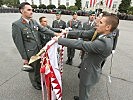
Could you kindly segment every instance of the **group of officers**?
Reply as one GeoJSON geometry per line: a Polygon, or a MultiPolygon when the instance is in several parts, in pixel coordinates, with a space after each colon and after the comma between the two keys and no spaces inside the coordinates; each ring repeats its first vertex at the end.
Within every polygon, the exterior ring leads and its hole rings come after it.
{"type": "MultiPolygon", "coordinates": [[[[96,25],[95,20],[96,16],[94,11],[93,11],[91,12],[90,12],[88,16],[89,16],[88,21],[82,24],[82,23],[79,19],[78,21],[78,17],[77,12],[73,12],[72,15],[72,19],[67,22],[67,23],[61,19],[61,12],[57,12],[56,15],[56,20],[53,21],[52,26],[51,28],[47,23],[47,18],[45,17],[40,17],[39,21],[42,26],[45,27],[46,27],[56,32],[60,32],[60,29],[64,29],[68,28],[69,31],[80,30],[89,30],[93,28],[94,26],[95,28],[95,23],[96,25]]],[[[72,65],[73,60],[75,53],[75,49],[73,48],[67,47],[67,54],[68,60],[67,58],[66,64],[72,65]]],[[[75,36],[68,35],[67,38],[73,39],[77,39],[79,37],[75,36]]],[[[47,41],[47,38],[46,39],[47,41]]]]}
{"type": "MultiPolygon", "coordinates": [[[[119,31],[117,27],[119,23],[119,19],[114,15],[107,12],[103,12],[96,17],[95,12],[91,12],[89,15],[88,21],[82,24],[80,20],[78,20],[78,16],[76,12],[75,11],[72,15],[72,19],[67,22],[67,23],[61,19],[61,14],[59,11],[56,15],[56,20],[53,21],[52,26],[52,27],[48,25],[47,18],[43,16],[39,18],[40,25],[36,22],[38,21],[32,19],[33,11],[32,13],[32,8],[30,4],[26,2],[22,2],[19,7],[19,10],[21,14],[21,18],[18,20],[12,23],[12,36],[15,44],[24,62],[24,65],[28,65],[29,60],[32,56],[37,54],[44,45],[53,37],[58,43],[67,47],[67,54],[68,60],[67,58],[66,64],[72,65],[72,61],[75,53],[75,49],[77,49],[81,50],[82,57],[81,55],[80,73],[79,76],[80,76],[80,80],[79,97],[75,96],[74,99],[77,100],[90,100],[89,97],[89,93],[90,89],[94,84],[98,82],[102,68],[106,59],[111,53],[113,50],[113,54],[114,52],[119,34],[119,31]],[[62,35],[61,32],[66,32],[67,34],[67,39],[58,38],[62,35]],[[68,31],[64,31],[65,28],[69,29],[69,33],[68,31]]],[[[30,71],[28,68],[23,70],[30,72],[29,73],[29,77],[33,87],[38,90],[41,90],[40,74],[39,69],[40,71],[40,60],[38,60],[33,63],[29,65],[32,66],[32,70],[30,67],[30,71]]]]}

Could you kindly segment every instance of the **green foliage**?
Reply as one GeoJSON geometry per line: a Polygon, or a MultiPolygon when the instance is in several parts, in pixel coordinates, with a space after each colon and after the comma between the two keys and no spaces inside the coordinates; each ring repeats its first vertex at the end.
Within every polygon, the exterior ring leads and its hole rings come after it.
{"type": "Polygon", "coordinates": [[[42,4],[40,4],[39,7],[39,9],[46,9],[46,5],[42,4]]]}
{"type": "Polygon", "coordinates": [[[48,4],[47,9],[55,9],[57,7],[54,5],[49,5],[48,4]]]}
{"type": "Polygon", "coordinates": [[[33,9],[36,9],[37,7],[37,5],[31,5],[33,9]]]}
{"type": "Polygon", "coordinates": [[[128,13],[133,15],[133,6],[132,6],[128,8],[128,13]]]}
{"type": "Polygon", "coordinates": [[[129,6],[130,8],[131,0],[122,0],[120,5],[119,6],[118,11],[122,13],[127,13],[129,6]]]}
{"type": "Polygon", "coordinates": [[[66,6],[65,5],[61,5],[57,8],[60,9],[66,9],[66,6]]]}
{"type": "Polygon", "coordinates": [[[71,6],[66,9],[74,11],[78,10],[78,7],[77,6],[71,6]]]}
{"type": "Polygon", "coordinates": [[[79,7],[78,8],[79,11],[81,8],[81,0],[76,0],[75,6],[79,7]]]}
{"type": "MultiPolygon", "coordinates": [[[[3,1],[3,4],[7,5],[8,7],[18,7],[18,6],[20,3],[19,0],[2,0],[3,1]]],[[[1,1],[1,0],[0,0],[1,1]]]]}
{"type": "Polygon", "coordinates": [[[3,4],[3,0],[0,0],[0,8],[3,4]]]}

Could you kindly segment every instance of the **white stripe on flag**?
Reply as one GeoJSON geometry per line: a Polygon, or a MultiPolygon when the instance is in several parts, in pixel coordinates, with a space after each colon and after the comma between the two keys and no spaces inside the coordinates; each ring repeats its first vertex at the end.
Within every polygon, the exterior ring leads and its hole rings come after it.
{"type": "Polygon", "coordinates": [[[107,0],[106,3],[106,4],[108,8],[112,7],[113,1],[114,0],[107,0]]]}

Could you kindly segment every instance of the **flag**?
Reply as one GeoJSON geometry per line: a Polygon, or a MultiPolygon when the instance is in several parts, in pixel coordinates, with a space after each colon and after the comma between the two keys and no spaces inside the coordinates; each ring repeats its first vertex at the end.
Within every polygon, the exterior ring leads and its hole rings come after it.
{"type": "Polygon", "coordinates": [[[107,8],[111,8],[113,3],[113,0],[106,0],[106,6],[107,8]]]}
{"type": "Polygon", "coordinates": [[[58,100],[62,100],[62,80],[61,82],[62,78],[61,80],[62,76],[63,62],[63,60],[64,46],[59,46],[61,47],[60,50],[60,58],[58,63],[57,54],[58,53],[57,50],[58,46],[59,48],[58,44],[59,43],[57,43],[53,40],[52,40],[48,42],[44,48],[47,49],[44,51],[46,52],[41,55],[41,70],[40,68],[41,78],[42,90],[43,100],[44,100],[44,93],[43,82],[45,82],[45,84],[47,92],[47,100],[53,100],[57,99],[58,100]]]}
{"type": "Polygon", "coordinates": [[[94,6],[96,2],[96,0],[90,0],[90,7],[94,7],[94,6]]]}

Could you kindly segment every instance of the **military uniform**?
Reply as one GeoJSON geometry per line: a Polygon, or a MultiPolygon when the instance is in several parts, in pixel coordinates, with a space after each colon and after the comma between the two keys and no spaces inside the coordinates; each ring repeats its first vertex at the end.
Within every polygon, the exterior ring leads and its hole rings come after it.
{"type": "MultiPolygon", "coordinates": [[[[45,46],[47,42],[51,40],[52,36],[47,34],[42,34],[44,33],[40,32],[41,38],[40,36],[41,40],[42,46],[45,46]]],[[[62,31],[58,28],[53,28],[48,25],[46,26],[44,26],[51,30],[55,32],[60,33],[62,31]]]]}
{"type": "Polygon", "coordinates": [[[95,28],[95,23],[96,25],[95,21],[91,21],[93,22],[89,21],[84,23],[83,24],[83,30],[89,30],[93,28],[94,26],[95,28]]]}
{"type": "MultiPolygon", "coordinates": [[[[112,34],[107,34],[109,35],[102,35],[96,39],[92,42],[93,41],[83,41],[74,39],[70,39],[60,38],[58,39],[58,43],[65,46],[77,49],[82,50],[86,52],[81,65],[82,66],[80,70],[80,78],[79,95],[79,100],[90,100],[89,97],[90,88],[99,81],[100,76],[102,71],[101,64],[111,53],[113,45],[113,41],[112,34]]],[[[76,33],[76,34],[80,37],[89,36],[89,38],[92,38],[93,31],[88,31],[87,35],[83,33],[85,32],[79,33],[81,32],[76,33]]],[[[73,33],[69,33],[71,34],[75,35],[74,31],[73,33]]]]}
{"type": "Polygon", "coordinates": [[[66,22],[62,20],[54,20],[52,24],[52,27],[55,28],[65,29],[66,27],[66,22]]]}
{"type": "MultiPolygon", "coordinates": [[[[76,19],[77,20],[73,20],[73,19],[69,21],[68,20],[67,27],[71,27],[73,31],[74,30],[82,30],[82,26],[81,21],[76,19]]],[[[67,47],[67,53],[68,61],[67,59],[66,64],[72,65],[72,60],[75,54],[75,49],[73,48],[67,47]]],[[[78,37],[75,36],[69,36],[68,34],[67,38],[73,39],[78,37]]]]}
{"type": "MultiPolygon", "coordinates": [[[[46,34],[51,34],[49,35],[54,36],[54,32],[48,29],[49,28],[44,28],[39,25],[35,20],[30,20],[28,24],[27,21],[25,19],[21,18],[20,19],[13,23],[12,24],[12,36],[15,44],[22,58],[23,59],[27,60],[30,61],[28,60],[32,57],[31,56],[35,55],[39,52],[42,47],[42,45],[40,39],[40,33],[39,35],[38,31],[43,33],[46,34]]],[[[40,67],[40,60],[39,60],[35,62],[30,65],[32,66],[34,70],[30,72],[29,73],[29,77],[33,86],[36,87],[39,83],[40,85],[40,71],[39,73],[40,67]]]]}

